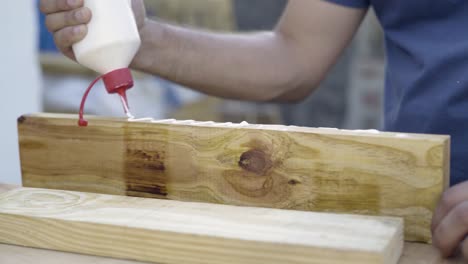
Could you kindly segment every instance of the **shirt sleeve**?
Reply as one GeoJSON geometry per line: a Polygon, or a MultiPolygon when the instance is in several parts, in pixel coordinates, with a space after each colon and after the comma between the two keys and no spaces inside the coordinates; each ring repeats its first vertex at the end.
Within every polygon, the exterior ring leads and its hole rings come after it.
{"type": "MultiPolygon", "coordinates": [[[[370,0],[325,0],[325,1],[341,5],[348,7],[355,8],[366,8],[370,6],[370,0]]],[[[412,0],[408,0],[410,1],[412,0]]]]}

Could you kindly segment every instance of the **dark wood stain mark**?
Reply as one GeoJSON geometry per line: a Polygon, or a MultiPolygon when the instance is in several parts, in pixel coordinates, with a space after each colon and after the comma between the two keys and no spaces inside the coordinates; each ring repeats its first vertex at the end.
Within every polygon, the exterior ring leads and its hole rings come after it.
{"type": "Polygon", "coordinates": [[[126,188],[126,194],[130,196],[160,198],[167,198],[168,194],[167,181],[167,170],[165,145],[158,141],[155,135],[146,133],[140,128],[133,128],[130,126],[124,128],[124,148],[124,163],[123,176],[126,188]]]}
{"type": "Polygon", "coordinates": [[[144,169],[159,171],[165,171],[165,166],[163,158],[166,154],[156,151],[146,151],[138,149],[136,150],[127,149],[127,159],[133,161],[133,168],[144,169]]]}
{"type": "Polygon", "coordinates": [[[26,117],[24,116],[20,116],[17,120],[18,124],[21,124],[25,122],[26,121],[26,117]]]}
{"type": "Polygon", "coordinates": [[[166,187],[167,186],[155,185],[147,184],[143,184],[129,183],[131,184],[127,184],[127,192],[130,193],[134,193],[151,194],[161,196],[167,196],[168,194],[166,187]]]}
{"type": "Polygon", "coordinates": [[[165,169],[166,169],[164,164],[162,163],[160,164],[144,164],[140,167],[143,168],[144,168],[152,170],[161,171],[165,171],[165,169]]]}
{"type": "Polygon", "coordinates": [[[165,152],[152,149],[153,150],[145,150],[143,146],[147,144],[140,145],[139,149],[137,144],[136,144],[134,149],[127,144],[125,168],[125,177],[127,190],[127,194],[134,196],[140,196],[139,193],[143,196],[154,195],[158,197],[162,196],[165,197],[168,195],[166,186],[165,177],[166,166],[164,162],[165,152]]]}

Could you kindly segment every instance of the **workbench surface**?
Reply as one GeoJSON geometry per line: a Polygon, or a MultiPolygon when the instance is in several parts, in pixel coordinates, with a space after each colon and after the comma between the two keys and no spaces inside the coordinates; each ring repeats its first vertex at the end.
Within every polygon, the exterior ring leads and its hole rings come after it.
{"type": "MultiPolygon", "coordinates": [[[[94,263],[99,264],[137,264],[142,262],[118,260],[106,258],[89,256],[45,250],[27,248],[0,244],[0,263],[5,264],[31,264],[29,263],[40,264],[44,263],[51,264],[60,264],[64,263],[71,264],[94,263]]],[[[430,245],[414,243],[406,243],[404,253],[402,258],[399,264],[458,264],[464,263],[461,259],[445,260],[441,259],[438,252],[430,245]]],[[[17,187],[9,185],[0,184],[0,193],[4,192],[17,187]]]]}

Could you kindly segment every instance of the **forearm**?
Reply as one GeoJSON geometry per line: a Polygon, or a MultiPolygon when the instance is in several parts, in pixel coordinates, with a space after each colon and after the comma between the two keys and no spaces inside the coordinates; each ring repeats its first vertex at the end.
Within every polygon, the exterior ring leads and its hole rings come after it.
{"type": "Polygon", "coordinates": [[[218,34],[183,28],[153,21],[149,21],[141,31],[142,41],[142,46],[132,65],[135,69],[154,74],[211,95],[228,98],[247,100],[266,101],[278,98],[305,83],[297,69],[305,68],[296,64],[295,56],[284,39],[278,33],[272,32],[249,34],[218,34]]]}
{"type": "MultiPolygon", "coordinates": [[[[142,45],[131,66],[136,69],[157,75],[208,94],[223,97],[248,100],[267,101],[275,99],[286,100],[297,100],[307,95],[322,80],[341,52],[349,42],[366,13],[366,9],[347,8],[325,1],[315,1],[305,0],[289,1],[286,9],[274,32],[247,35],[237,34],[217,34],[181,28],[153,21],[145,21],[143,0],[133,0],[132,4],[142,39],[142,45]]],[[[91,10],[83,7],[83,1],[41,0],[41,9],[47,16],[48,29],[54,33],[54,39],[59,49],[70,58],[75,59],[72,46],[86,37],[87,24],[92,18],[91,10]]]]}

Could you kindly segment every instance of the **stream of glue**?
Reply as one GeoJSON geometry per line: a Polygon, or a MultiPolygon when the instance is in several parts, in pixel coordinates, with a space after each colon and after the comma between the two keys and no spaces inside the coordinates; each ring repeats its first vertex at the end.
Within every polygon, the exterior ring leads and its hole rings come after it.
{"type": "Polygon", "coordinates": [[[133,119],[135,118],[130,111],[128,104],[128,100],[126,100],[125,96],[124,96],[121,94],[119,94],[120,99],[122,103],[124,110],[125,113],[129,119],[133,119]]]}
{"type": "MultiPolygon", "coordinates": [[[[84,119],[84,111],[85,103],[90,92],[97,82],[103,78],[103,76],[99,76],[92,82],[91,83],[85,92],[82,98],[79,111],[79,118],[78,125],[82,127],[86,127],[88,125],[88,121],[84,119]]],[[[125,93],[118,93],[118,95],[122,103],[126,116],[130,119],[134,119],[135,117],[131,114],[127,99],[125,95],[125,93]]]]}

